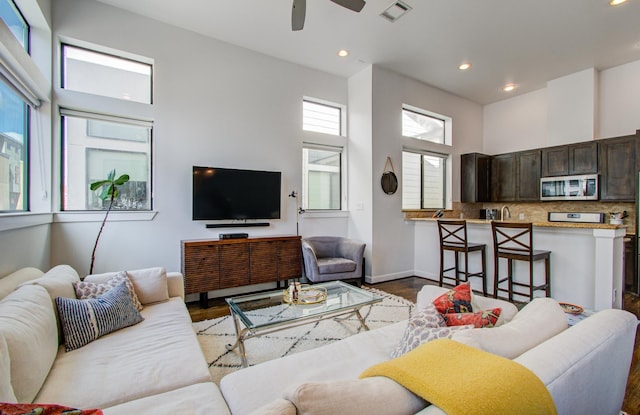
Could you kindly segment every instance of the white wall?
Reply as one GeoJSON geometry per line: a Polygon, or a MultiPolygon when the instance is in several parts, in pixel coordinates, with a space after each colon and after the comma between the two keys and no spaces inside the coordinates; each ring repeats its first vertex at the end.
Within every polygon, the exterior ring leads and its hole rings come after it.
{"type": "MultiPolygon", "coordinates": [[[[197,165],[282,171],[282,219],[271,221],[271,226],[264,228],[242,228],[252,236],[296,234],[296,203],[286,195],[292,190],[301,190],[302,139],[301,124],[303,95],[347,105],[347,79],[309,69],[237,47],[95,2],[61,0],[54,3],[54,38],[76,39],[154,59],[154,104],[150,113],[153,119],[154,210],[159,212],[152,221],[121,221],[108,223],[100,240],[94,272],[150,266],[163,266],[170,270],[180,270],[180,240],[216,238],[220,232],[239,231],[235,229],[205,229],[205,223],[191,221],[191,166],[197,165]]],[[[52,225],[52,264],[67,263],[77,268],[81,274],[88,271],[91,250],[100,222],[65,222],[52,225]]],[[[336,219],[329,228],[346,233],[346,220],[336,219]]],[[[314,219],[303,218],[303,229],[314,219]]]]}
{"type": "Polygon", "coordinates": [[[402,210],[402,162],[401,114],[402,104],[406,104],[450,117],[453,121],[452,184],[454,201],[460,201],[459,155],[466,152],[477,151],[481,148],[482,109],[480,105],[378,67],[374,66],[373,75],[372,115],[373,127],[373,160],[372,167],[373,175],[371,183],[373,198],[373,281],[381,281],[414,274],[414,256],[421,255],[420,249],[435,249],[427,246],[414,247],[414,222],[404,222],[402,210]],[[389,196],[381,190],[380,179],[388,155],[392,159],[400,185],[397,193],[389,196]]]}
{"type": "Polygon", "coordinates": [[[607,138],[634,134],[640,127],[640,60],[631,63],[608,69],[595,73],[591,70],[578,72],[548,83],[548,87],[540,90],[484,106],[484,152],[488,154],[497,154],[555,145],[565,143],[585,141],[596,138],[607,138]],[[553,120],[549,119],[552,112],[553,120]]]}

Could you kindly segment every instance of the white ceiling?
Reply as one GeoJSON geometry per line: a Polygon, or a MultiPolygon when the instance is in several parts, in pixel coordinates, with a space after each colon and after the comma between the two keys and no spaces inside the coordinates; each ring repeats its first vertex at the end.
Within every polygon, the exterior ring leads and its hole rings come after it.
{"type": "Polygon", "coordinates": [[[414,9],[393,24],[378,15],[391,4],[393,0],[368,0],[362,12],[356,13],[325,0],[307,0],[306,22],[303,31],[291,32],[291,0],[97,0],[123,9],[275,57],[348,78],[372,63],[482,104],[486,104],[545,87],[547,81],[590,68],[601,70],[640,59],[640,0],[631,0],[617,7],[608,6],[608,0],[403,0],[414,9]],[[500,89],[505,83],[515,83],[519,87],[509,95],[500,89]],[[474,64],[469,71],[461,72],[456,68],[464,60],[474,64]],[[347,58],[339,58],[335,52],[343,48],[352,52],[347,58]]]}

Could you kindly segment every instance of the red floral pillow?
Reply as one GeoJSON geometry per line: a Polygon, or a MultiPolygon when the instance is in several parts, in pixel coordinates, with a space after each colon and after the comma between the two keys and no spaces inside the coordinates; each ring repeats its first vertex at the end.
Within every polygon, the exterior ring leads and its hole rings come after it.
{"type": "Polygon", "coordinates": [[[42,415],[103,415],[103,412],[99,409],[95,409],[81,410],[59,405],[51,404],[44,404],[0,403],[0,415],[35,415],[33,414],[42,415]]]}
{"type": "Polygon", "coordinates": [[[442,315],[446,321],[447,326],[451,326],[468,325],[473,324],[475,328],[490,327],[494,327],[501,313],[501,308],[493,308],[495,309],[481,311],[473,313],[450,313],[442,315]]]}
{"type": "Polygon", "coordinates": [[[471,313],[473,310],[471,303],[472,294],[470,284],[466,283],[457,286],[436,298],[433,303],[440,314],[457,313],[471,313]]]}

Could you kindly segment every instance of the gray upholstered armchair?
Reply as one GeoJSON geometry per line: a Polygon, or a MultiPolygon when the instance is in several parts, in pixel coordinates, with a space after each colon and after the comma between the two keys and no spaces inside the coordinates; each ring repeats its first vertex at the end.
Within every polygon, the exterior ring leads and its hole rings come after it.
{"type": "Polygon", "coordinates": [[[306,238],[302,240],[302,249],[306,279],[315,283],[327,281],[338,280],[358,279],[360,283],[364,282],[364,256],[365,243],[347,238],[330,236],[319,236],[306,238]]]}

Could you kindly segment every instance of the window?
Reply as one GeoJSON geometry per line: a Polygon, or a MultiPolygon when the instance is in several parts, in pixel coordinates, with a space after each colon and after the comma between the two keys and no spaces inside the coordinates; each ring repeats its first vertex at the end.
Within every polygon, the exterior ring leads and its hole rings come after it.
{"type": "MultiPolygon", "coordinates": [[[[6,77],[0,81],[0,211],[7,212],[28,210],[29,132],[29,108],[22,96],[17,93],[13,84],[5,83],[6,77]]],[[[27,52],[29,48],[29,27],[17,8],[11,0],[0,0],[0,17],[27,52]]]]}
{"type": "Polygon", "coordinates": [[[120,194],[112,209],[119,210],[151,210],[151,144],[152,126],[150,122],[106,116],[62,109],[64,157],[63,167],[64,185],[63,192],[63,210],[102,210],[108,208],[108,201],[99,200],[99,191],[91,191],[89,187],[90,183],[107,178],[109,171],[116,169],[116,177],[127,173],[130,177],[129,182],[119,188],[120,194]]]}
{"type": "Polygon", "coordinates": [[[308,131],[313,131],[338,136],[342,135],[342,108],[337,105],[333,105],[306,100],[303,100],[303,130],[308,131]]]}
{"type": "Polygon", "coordinates": [[[149,104],[152,102],[152,65],[149,64],[91,50],[63,44],[62,49],[62,87],[66,89],[108,97],[149,104]]]}
{"type": "Polygon", "coordinates": [[[338,147],[322,146],[305,143],[303,150],[303,193],[302,208],[306,210],[341,210],[341,187],[342,179],[341,175],[342,167],[342,148],[338,147]]]}
{"type": "Polygon", "coordinates": [[[446,143],[445,132],[445,120],[424,113],[409,109],[403,107],[402,114],[402,134],[403,136],[436,143],[444,144],[446,143]]]}
{"type": "Polygon", "coordinates": [[[452,118],[407,105],[402,106],[402,134],[403,138],[402,171],[402,208],[407,210],[416,209],[445,209],[450,208],[451,188],[451,167],[450,169],[452,118]]]}
{"type": "Polygon", "coordinates": [[[403,155],[403,209],[444,209],[446,205],[446,173],[447,157],[442,155],[432,154],[425,153],[425,154],[404,150],[403,155]]]}

